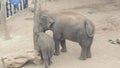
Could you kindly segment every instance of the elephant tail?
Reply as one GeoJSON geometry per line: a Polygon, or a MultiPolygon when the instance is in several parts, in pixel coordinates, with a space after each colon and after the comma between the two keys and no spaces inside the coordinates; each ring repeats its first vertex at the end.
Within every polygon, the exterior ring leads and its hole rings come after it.
{"type": "Polygon", "coordinates": [[[89,37],[93,37],[95,32],[95,28],[94,24],[90,21],[89,20],[85,20],[84,24],[85,28],[85,30],[87,34],[89,37]]]}

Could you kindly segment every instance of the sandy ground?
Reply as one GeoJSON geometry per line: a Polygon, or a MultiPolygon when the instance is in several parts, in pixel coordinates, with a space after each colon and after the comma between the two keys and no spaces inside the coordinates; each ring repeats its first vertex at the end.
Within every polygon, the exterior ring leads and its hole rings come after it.
{"type": "MultiPolygon", "coordinates": [[[[68,52],[66,53],[62,53],[58,56],[54,56],[53,59],[53,64],[49,67],[52,68],[120,68],[120,45],[118,44],[112,44],[107,40],[111,40],[115,41],[117,37],[118,39],[120,36],[119,32],[120,26],[120,22],[119,24],[120,18],[120,2],[119,0],[115,0],[111,2],[110,3],[110,0],[103,1],[105,0],[70,0],[59,0],[61,1],[49,2],[44,3],[42,7],[51,11],[67,10],[73,10],[80,13],[88,18],[93,21],[96,27],[96,31],[94,40],[92,46],[92,58],[88,59],[84,61],[78,59],[80,55],[81,49],[79,45],[77,43],[73,42],[67,40],[67,44],[68,52]],[[90,11],[95,11],[95,13],[91,14],[87,13],[90,11]]],[[[7,23],[11,36],[12,39],[10,40],[0,40],[0,57],[10,54],[15,53],[21,53],[27,50],[33,49],[33,35],[32,31],[33,27],[33,19],[32,21],[33,14],[30,12],[26,10],[26,11],[21,12],[13,17],[7,21],[9,23],[7,23]]],[[[28,64],[21,68],[45,68],[43,67],[45,66],[41,65],[28,64]]],[[[48,31],[47,33],[52,36],[52,32],[48,31]]],[[[0,64],[0,68],[3,68],[2,65],[1,61],[0,64]]]]}

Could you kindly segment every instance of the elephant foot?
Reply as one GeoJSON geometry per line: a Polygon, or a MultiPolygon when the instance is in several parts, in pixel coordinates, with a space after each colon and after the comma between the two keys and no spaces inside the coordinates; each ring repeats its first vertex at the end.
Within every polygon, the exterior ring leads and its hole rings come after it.
{"type": "Polygon", "coordinates": [[[67,52],[67,49],[61,49],[61,52],[67,52]]]}
{"type": "Polygon", "coordinates": [[[80,57],[80,60],[86,60],[86,58],[84,57],[80,57]]]}
{"type": "Polygon", "coordinates": [[[44,61],[42,60],[40,60],[40,64],[44,64],[44,61]]]}
{"type": "Polygon", "coordinates": [[[49,64],[50,65],[54,62],[50,61],[49,64]]]}
{"type": "Polygon", "coordinates": [[[91,58],[91,53],[88,53],[87,56],[87,58],[91,58]]]}
{"type": "Polygon", "coordinates": [[[91,55],[88,55],[87,58],[91,58],[91,55]]]}
{"type": "Polygon", "coordinates": [[[58,52],[55,52],[54,55],[57,56],[61,53],[58,52]]]}

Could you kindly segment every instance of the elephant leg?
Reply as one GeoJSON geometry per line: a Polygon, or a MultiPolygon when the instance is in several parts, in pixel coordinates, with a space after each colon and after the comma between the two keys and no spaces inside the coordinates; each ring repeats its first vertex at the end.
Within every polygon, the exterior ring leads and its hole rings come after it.
{"type": "Polygon", "coordinates": [[[45,68],[48,68],[49,64],[48,63],[48,59],[45,59],[44,57],[45,68]]]}
{"type": "Polygon", "coordinates": [[[49,61],[49,65],[53,64],[52,63],[51,58],[52,60],[53,52],[52,50],[49,51],[50,55],[49,53],[49,59],[48,57],[49,61]]]}
{"type": "Polygon", "coordinates": [[[49,59],[49,65],[53,64],[52,63],[50,56],[49,59]]]}
{"type": "Polygon", "coordinates": [[[87,52],[87,58],[91,58],[91,47],[93,39],[93,37],[91,38],[89,38],[88,43],[89,47],[88,45],[87,52]]]}
{"type": "Polygon", "coordinates": [[[40,52],[41,60],[41,64],[45,63],[44,62],[43,55],[41,51],[40,52]]]}
{"type": "Polygon", "coordinates": [[[89,38],[91,37],[84,36],[84,39],[82,38],[79,44],[81,45],[81,54],[80,59],[82,60],[86,60],[86,58],[91,58],[91,46],[93,39],[93,37],[89,38]]]}
{"type": "Polygon", "coordinates": [[[87,47],[81,46],[81,53],[80,60],[86,60],[87,56],[87,47]]]}
{"type": "Polygon", "coordinates": [[[59,49],[60,49],[59,44],[59,40],[58,39],[54,39],[55,43],[55,51],[54,55],[58,56],[60,54],[59,49]]]}
{"type": "Polygon", "coordinates": [[[65,39],[60,41],[62,49],[61,48],[61,52],[67,52],[66,43],[65,39]]]}
{"type": "Polygon", "coordinates": [[[81,51],[80,60],[86,60],[87,56],[87,50],[88,46],[86,41],[88,40],[84,39],[84,35],[82,39],[81,37],[81,41],[79,43],[81,47],[81,51]]]}
{"type": "Polygon", "coordinates": [[[42,55],[41,60],[42,58],[45,65],[45,68],[48,68],[49,64],[49,60],[48,53],[46,49],[41,49],[41,57],[42,55]]]}
{"type": "Polygon", "coordinates": [[[90,45],[87,49],[87,58],[91,58],[91,47],[90,45]]]}

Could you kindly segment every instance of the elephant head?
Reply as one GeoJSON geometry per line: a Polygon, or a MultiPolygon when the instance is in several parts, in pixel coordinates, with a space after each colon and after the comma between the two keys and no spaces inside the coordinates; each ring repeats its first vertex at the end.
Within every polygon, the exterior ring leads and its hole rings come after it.
{"type": "Polygon", "coordinates": [[[55,19],[52,17],[48,15],[43,15],[45,14],[42,15],[41,13],[40,20],[40,25],[43,29],[44,31],[49,30],[51,30],[53,27],[54,22],[55,24],[55,19]]]}

